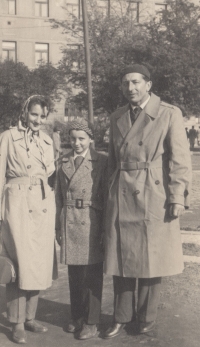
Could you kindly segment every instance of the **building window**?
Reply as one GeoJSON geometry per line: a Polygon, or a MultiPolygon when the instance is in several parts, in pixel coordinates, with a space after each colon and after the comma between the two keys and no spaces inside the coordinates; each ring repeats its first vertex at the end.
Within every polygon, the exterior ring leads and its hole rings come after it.
{"type": "Polygon", "coordinates": [[[139,22],[139,3],[138,1],[134,1],[128,0],[130,1],[127,1],[128,4],[127,8],[127,12],[131,19],[137,22],[138,24],[139,22]]]}
{"type": "Polygon", "coordinates": [[[46,17],[50,16],[49,15],[49,0],[35,0],[35,16],[46,17]]]}
{"type": "Polygon", "coordinates": [[[7,41],[3,41],[2,44],[2,59],[3,61],[8,60],[14,60],[12,61],[16,62],[16,42],[7,41]]]}
{"type": "Polygon", "coordinates": [[[81,46],[76,44],[68,44],[67,47],[68,52],[72,53],[71,54],[72,62],[72,68],[79,68],[81,67],[80,56],[81,46]]]}
{"type": "Polygon", "coordinates": [[[49,61],[49,45],[45,43],[36,43],[35,46],[35,62],[36,66],[37,64],[48,63],[49,61]]]}
{"type": "Polygon", "coordinates": [[[67,0],[66,2],[66,6],[67,12],[71,15],[76,16],[74,17],[80,18],[81,14],[81,1],[79,0],[67,0]]]}
{"type": "Polygon", "coordinates": [[[163,11],[166,11],[167,9],[167,4],[163,3],[155,3],[155,12],[157,19],[160,19],[161,21],[162,17],[163,11]]]}
{"type": "Polygon", "coordinates": [[[16,13],[16,0],[7,0],[8,8],[8,14],[15,15],[16,13]]]}
{"type": "Polygon", "coordinates": [[[110,11],[109,6],[109,1],[107,0],[102,0],[98,1],[98,6],[97,4],[98,10],[103,16],[107,16],[110,11]]]}

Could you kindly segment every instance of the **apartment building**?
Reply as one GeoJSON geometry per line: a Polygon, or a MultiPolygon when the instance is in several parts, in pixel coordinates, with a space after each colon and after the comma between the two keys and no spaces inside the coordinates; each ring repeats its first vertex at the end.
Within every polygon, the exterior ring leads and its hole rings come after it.
{"type": "MultiPolygon", "coordinates": [[[[68,37],[62,33],[61,29],[52,29],[49,19],[54,18],[60,20],[70,20],[70,13],[80,18],[82,14],[81,7],[82,0],[1,0],[0,13],[0,60],[3,61],[9,59],[22,62],[30,68],[36,67],[41,61],[46,62],[50,62],[56,65],[62,57],[62,53],[61,49],[63,45],[67,45],[72,48],[77,47],[77,42],[73,42],[73,38],[68,37]]],[[[161,13],[161,11],[167,7],[165,0],[97,0],[97,5],[99,10],[102,15],[106,15],[112,13],[112,11],[121,11],[125,13],[127,9],[133,20],[139,23],[148,19],[150,16],[161,13]]],[[[56,117],[60,116],[62,120],[65,115],[65,108],[66,110],[65,100],[62,100],[56,107],[57,111],[56,117]]],[[[88,0],[88,10],[91,10],[91,0],[88,0]]],[[[199,3],[199,0],[193,0],[194,3],[199,3]]]]}

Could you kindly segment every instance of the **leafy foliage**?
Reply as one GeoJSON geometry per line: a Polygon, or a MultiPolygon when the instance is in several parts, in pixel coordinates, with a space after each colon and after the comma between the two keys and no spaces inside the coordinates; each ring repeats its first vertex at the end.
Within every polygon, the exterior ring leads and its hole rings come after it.
{"type": "Polygon", "coordinates": [[[31,95],[36,94],[40,94],[45,96],[49,98],[51,104],[51,108],[53,109],[54,101],[59,100],[60,96],[60,92],[61,84],[64,81],[59,71],[54,67],[50,64],[41,65],[37,68],[33,70],[29,70],[27,66],[22,63],[15,63],[12,61],[6,61],[0,64],[0,124],[1,128],[5,129],[9,125],[11,121],[17,120],[19,116],[23,102],[31,95]]]}
{"type": "MultiPolygon", "coordinates": [[[[159,18],[151,18],[148,22],[140,23],[134,22],[127,11],[115,10],[115,3],[120,4],[120,0],[111,1],[111,11],[110,16],[102,16],[99,12],[94,0],[91,0],[88,13],[89,19],[91,61],[93,92],[93,97],[95,112],[100,108],[109,113],[125,102],[119,88],[119,73],[124,65],[136,62],[146,64],[152,71],[153,89],[163,100],[177,105],[182,108],[184,114],[192,113],[199,114],[200,96],[200,28],[199,23],[200,7],[187,0],[167,0],[168,7],[159,18]]],[[[83,44],[83,28],[80,20],[73,16],[71,21],[52,21],[54,27],[62,27],[64,32],[70,34],[82,48],[70,50],[68,45],[63,49],[64,57],[60,65],[61,73],[66,76],[71,86],[77,90],[76,95],[71,95],[70,100],[84,109],[87,109],[87,88],[85,72],[83,44]]]]}

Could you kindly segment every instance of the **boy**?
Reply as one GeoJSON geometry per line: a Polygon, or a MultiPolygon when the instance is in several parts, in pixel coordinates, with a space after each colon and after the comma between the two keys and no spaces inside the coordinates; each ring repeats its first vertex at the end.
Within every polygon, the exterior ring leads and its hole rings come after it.
{"type": "Polygon", "coordinates": [[[56,194],[57,213],[56,214],[56,237],[57,241],[61,247],[61,263],[68,264],[68,271],[70,294],[72,320],[67,327],[67,332],[74,332],[78,331],[78,338],[83,340],[91,338],[96,335],[100,316],[103,280],[103,255],[102,244],[103,222],[103,213],[105,197],[105,183],[107,160],[106,156],[98,153],[90,146],[93,141],[93,132],[91,126],[84,120],[71,122],[69,130],[70,142],[73,150],[62,158],[61,165],[58,171],[56,194]]]}

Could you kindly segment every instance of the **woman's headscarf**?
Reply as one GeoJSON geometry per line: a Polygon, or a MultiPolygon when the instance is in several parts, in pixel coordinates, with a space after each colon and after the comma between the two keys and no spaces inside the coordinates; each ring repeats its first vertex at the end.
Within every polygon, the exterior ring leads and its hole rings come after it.
{"type": "Polygon", "coordinates": [[[31,100],[34,99],[38,99],[45,102],[46,103],[44,96],[40,95],[32,95],[25,101],[22,107],[22,110],[19,119],[19,125],[22,131],[22,128],[24,128],[24,130],[28,127],[27,122],[28,122],[28,118],[29,106],[31,100]]]}
{"type": "MultiPolygon", "coordinates": [[[[23,130],[25,132],[24,136],[27,150],[27,154],[29,158],[30,157],[29,138],[29,134],[31,131],[31,136],[33,136],[33,133],[28,126],[28,121],[29,105],[31,100],[34,99],[36,100],[36,104],[37,104],[37,100],[43,101],[45,105],[47,103],[43,95],[32,95],[24,102],[21,113],[19,118],[18,127],[19,130],[23,130]]],[[[42,158],[44,154],[44,153],[39,141],[37,141],[37,144],[39,148],[42,158]]],[[[47,106],[44,106],[44,108],[46,107],[47,109],[47,106]]],[[[48,113],[49,111],[49,106],[48,108],[48,113]]]]}

